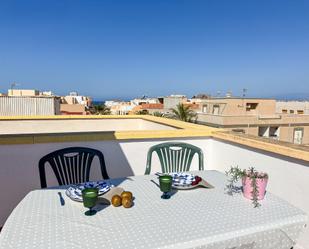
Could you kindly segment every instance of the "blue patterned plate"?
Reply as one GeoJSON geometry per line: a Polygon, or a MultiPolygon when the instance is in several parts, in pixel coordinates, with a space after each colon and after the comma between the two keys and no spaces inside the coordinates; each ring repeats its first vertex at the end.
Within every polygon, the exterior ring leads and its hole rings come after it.
{"type": "Polygon", "coordinates": [[[173,178],[173,182],[172,186],[175,188],[180,188],[178,189],[185,188],[193,186],[191,185],[195,178],[195,175],[186,173],[178,172],[174,173],[170,173],[170,174],[173,178]]]}
{"type": "Polygon", "coordinates": [[[75,201],[83,202],[82,201],[82,190],[86,188],[98,188],[99,190],[98,194],[101,195],[109,191],[112,186],[108,182],[104,181],[90,181],[92,182],[87,182],[82,184],[74,185],[70,186],[65,192],[68,197],[75,201]]]}

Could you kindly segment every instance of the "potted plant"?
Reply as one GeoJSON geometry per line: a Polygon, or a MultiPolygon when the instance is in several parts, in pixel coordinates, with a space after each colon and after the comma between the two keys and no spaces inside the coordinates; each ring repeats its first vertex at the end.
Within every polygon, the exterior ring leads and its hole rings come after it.
{"type": "Polygon", "coordinates": [[[235,182],[236,184],[240,179],[242,182],[242,190],[244,197],[252,200],[254,207],[260,206],[258,201],[263,199],[265,195],[267,183],[268,183],[268,174],[266,173],[257,171],[253,166],[247,170],[243,170],[236,166],[237,167],[232,167],[225,173],[229,178],[227,186],[228,194],[232,195],[233,193],[242,191],[239,187],[235,186],[235,182]]]}

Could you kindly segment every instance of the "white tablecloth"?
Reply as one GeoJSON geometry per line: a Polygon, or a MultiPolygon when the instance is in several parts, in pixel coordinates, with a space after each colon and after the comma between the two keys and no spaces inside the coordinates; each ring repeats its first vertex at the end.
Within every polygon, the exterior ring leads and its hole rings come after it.
{"type": "Polygon", "coordinates": [[[133,192],[135,197],[134,206],[128,210],[122,207],[104,206],[97,207],[101,210],[95,215],[90,217],[84,215],[85,209],[82,203],[73,202],[65,195],[65,191],[62,189],[66,204],[62,207],[59,201],[58,190],[38,190],[30,192],[15,209],[8,219],[0,235],[0,248],[24,249],[35,248],[45,249],[50,248],[92,248],[187,248],[230,249],[234,248],[287,249],[292,247],[307,220],[307,216],[300,210],[268,192],[260,208],[253,208],[251,201],[246,199],[240,194],[232,196],[226,195],[224,189],[226,182],[225,175],[216,171],[204,171],[197,173],[216,187],[212,189],[199,188],[194,190],[178,191],[168,200],[162,200],[160,190],[150,179],[157,181],[156,176],[142,176],[111,180],[114,184],[133,192]]]}

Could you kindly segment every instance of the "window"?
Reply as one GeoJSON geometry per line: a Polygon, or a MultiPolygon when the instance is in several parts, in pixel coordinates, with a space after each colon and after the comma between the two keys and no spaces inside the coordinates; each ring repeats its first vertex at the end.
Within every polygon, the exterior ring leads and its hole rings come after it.
{"type": "Polygon", "coordinates": [[[267,127],[258,127],[258,136],[263,137],[269,137],[269,129],[270,131],[269,127],[265,126],[267,127]]]}
{"type": "Polygon", "coordinates": [[[255,109],[257,108],[258,104],[259,103],[246,103],[246,111],[256,110],[255,109]]]}
{"type": "Polygon", "coordinates": [[[258,128],[258,136],[263,137],[271,138],[277,140],[279,140],[280,134],[280,127],[278,126],[262,126],[258,128]]]}
{"type": "Polygon", "coordinates": [[[300,127],[301,128],[296,128],[294,129],[293,140],[294,144],[302,144],[303,137],[304,133],[304,128],[300,127]]]}
{"type": "Polygon", "coordinates": [[[294,110],[290,110],[290,114],[294,114],[294,110]]]}
{"type": "Polygon", "coordinates": [[[280,128],[278,127],[272,127],[272,125],[269,129],[269,137],[275,139],[277,139],[278,141],[280,134],[280,128]]]}
{"type": "Polygon", "coordinates": [[[297,114],[304,114],[304,111],[302,110],[297,110],[297,114]]]}
{"type": "Polygon", "coordinates": [[[287,114],[288,113],[287,109],[282,109],[282,113],[287,114]]]}
{"type": "Polygon", "coordinates": [[[232,132],[245,134],[245,130],[243,129],[239,129],[235,128],[237,129],[232,129],[232,132]]]}
{"type": "Polygon", "coordinates": [[[207,113],[208,112],[207,109],[207,105],[203,105],[202,110],[202,112],[207,113]]]}
{"type": "Polygon", "coordinates": [[[212,113],[216,115],[220,114],[219,113],[220,106],[219,105],[215,105],[214,104],[212,113]]]}

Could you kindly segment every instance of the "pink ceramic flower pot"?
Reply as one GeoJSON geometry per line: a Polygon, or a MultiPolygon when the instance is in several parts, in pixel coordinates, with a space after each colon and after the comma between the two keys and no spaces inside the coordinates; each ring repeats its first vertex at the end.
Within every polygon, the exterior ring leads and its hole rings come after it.
{"type": "MultiPolygon", "coordinates": [[[[245,197],[252,200],[253,198],[252,193],[253,189],[252,184],[252,179],[251,179],[248,177],[243,177],[242,179],[243,193],[244,197],[245,197]]],[[[256,179],[256,182],[258,190],[258,200],[262,200],[264,198],[266,191],[266,187],[268,182],[268,178],[266,178],[258,179],[260,178],[256,179]]]]}

